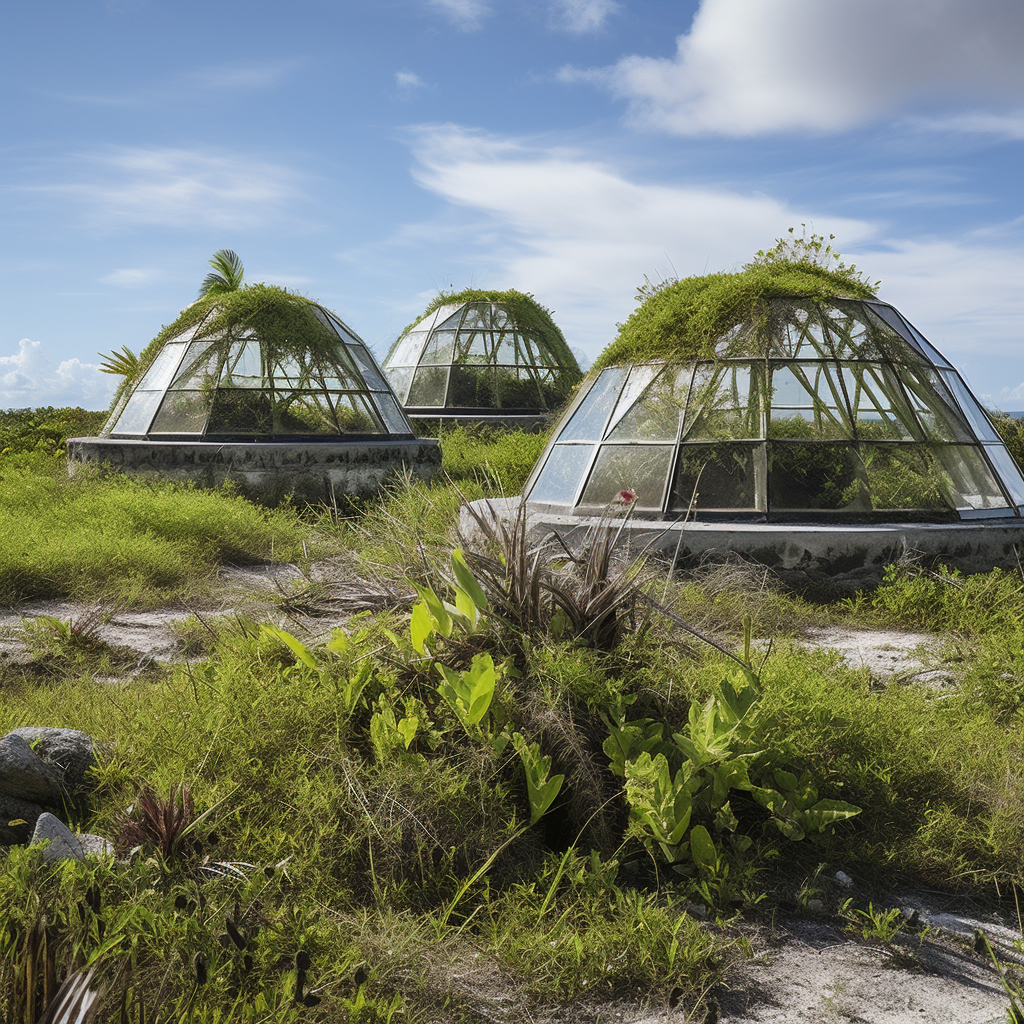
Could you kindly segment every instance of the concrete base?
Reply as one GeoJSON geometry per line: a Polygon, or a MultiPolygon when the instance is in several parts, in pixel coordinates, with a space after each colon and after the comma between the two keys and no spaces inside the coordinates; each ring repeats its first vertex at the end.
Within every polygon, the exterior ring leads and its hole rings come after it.
{"type": "MultiPolygon", "coordinates": [[[[637,553],[656,553],[686,569],[703,563],[742,560],[767,566],[789,587],[829,600],[880,582],[885,566],[907,554],[920,556],[926,563],[943,563],[967,573],[987,571],[995,567],[1014,569],[1024,558],[1024,518],[1015,517],[946,524],[881,524],[863,525],[673,522],[630,519],[623,525],[620,544],[637,553]]],[[[570,547],[582,545],[588,532],[602,521],[597,517],[581,518],[536,511],[528,507],[527,528],[530,541],[538,544],[556,532],[570,547]]],[[[520,497],[480,500],[470,503],[478,515],[510,521],[517,513],[520,497]]],[[[480,532],[467,506],[460,513],[460,527],[469,538],[480,532]]],[[[605,519],[616,528],[622,519],[605,519]]]]}
{"type": "Polygon", "coordinates": [[[416,479],[430,479],[442,463],[438,441],[430,439],[342,442],[228,442],[131,440],[93,437],[67,440],[69,471],[72,475],[83,465],[91,464],[141,477],[193,483],[202,487],[216,487],[230,480],[244,496],[263,504],[276,505],[288,496],[300,503],[341,503],[345,497],[372,497],[394,476],[406,467],[416,479]]]}

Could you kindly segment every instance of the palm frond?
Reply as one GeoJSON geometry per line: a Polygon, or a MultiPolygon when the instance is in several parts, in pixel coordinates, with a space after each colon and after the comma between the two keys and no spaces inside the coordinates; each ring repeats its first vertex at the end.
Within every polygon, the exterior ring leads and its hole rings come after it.
{"type": "Polygon", "coordinates": [[[239,290],[244,276],[244,268],[239,256],[234,251],[227,249],[220,249],[215,252],[209,263],[213,270],[205,276],[200,288],[198,297],[202,298],[208,295],[239,290]]]}
{"type": "Polygon", "coordinates": [[[139,368],[139,357],[125,345],[120,350],[116,350],[106,355],[100,354],[102,361],[99,365],[99,369],[103,372],[130,378],[134,377],[139,368]]]}

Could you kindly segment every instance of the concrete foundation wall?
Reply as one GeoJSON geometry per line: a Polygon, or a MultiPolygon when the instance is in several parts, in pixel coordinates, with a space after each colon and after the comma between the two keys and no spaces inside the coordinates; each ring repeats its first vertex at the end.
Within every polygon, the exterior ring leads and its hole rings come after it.
{"type": "Polygon", "coordinates": [[[378,493],[381,487],[406,467],[416,479],[430,479],[441,464],[441,451],[435,439],[344,442],[287,442],[217,443],[213,442],[129,440],[105,438],[76,438],[67,440],[69,472],[73,475],[81,465],[92,464],[137,476],[191,483],[204,487],[216,487],[230,480],[245,497],[271,506],[290,496],[300,503],[341,502],[345,496],[370,497],[378,493]]]}
{"type": "MultiPolygon", "coordinates": [[[[879,582],[886,565],[909,553],[931,564],[940,562],[968,573],[988,571],[995,567],[1014,569],[1024,558],[1024,519],[1016,517],[947,524],[897,524],[860,525],[669,522],[629,519],[623,527],[620,544],[635,552],[657,553],[685,568],[701,563],[741,559],[767,566],[787,585],[829,597],[837,597],[879,582]]],[[[570,547],[581,545],[600,519],[571,517],[529,510],[527,524],[529,539],[535,545],[557,532],[570,547]]],[[[515,516],[519,497],[481,500],[471,503],[477,514],[509,520],[515,516]]],[[[472,515],[466,506],[461,510],[460,527],[468,537],[480,532],[472,515]]],[[[604,520],[617,528],[620,520],[604,520]]]]}

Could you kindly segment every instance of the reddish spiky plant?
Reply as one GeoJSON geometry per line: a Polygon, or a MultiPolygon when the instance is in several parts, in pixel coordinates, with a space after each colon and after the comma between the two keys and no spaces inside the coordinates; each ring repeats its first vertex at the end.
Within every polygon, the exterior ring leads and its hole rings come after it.
{"type": "Polygon", "coordinates": [[[195,819],[194,806],[191,789],[183,783],[171,788],[166,798],[161,798],[148,786],[140,790],[135,805],[123,820],[117,839],[117,847],[129,849],[136,846],[157,847],[164,858],[168,860],[181,853],[186,831],[195,819]]]}

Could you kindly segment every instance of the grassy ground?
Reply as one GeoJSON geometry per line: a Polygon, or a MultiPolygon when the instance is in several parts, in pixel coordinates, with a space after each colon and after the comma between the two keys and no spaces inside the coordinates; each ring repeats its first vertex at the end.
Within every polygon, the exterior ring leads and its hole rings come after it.
{"type": "Polygon", "coordinates": [[[496,996],[508,996],[519,1020],[553,1005],[597,1006],[615,997],[671,999],[702,1018],[703,1000],[745,948],[727,924],[736,912],[763,913],[840,868],[879,887],[898,879],[997,897],[1024,883],[1024,740],[1024,579],[1000,572],[965,579],[898,568],[873,595],[823,608],[736,574],[670,582],[650,568],[600,570],[600,544],[587,564],[536,566],[510,546],[502,562],[452,560],[450,534],[462,496],[518,490],[538,438],[514,435],[501,439],[457,437],[443,451],[455,481],[398,488],[348,521],[258,511],[237,498],[94,477],[66,484],[54,462],[9,453],[2,465],[9,543],[34,527],[38,546],[53,546],[58,533],[102,536],[104,524],[161,554],[141,566],[184,563],[179,583],[153,573],[138,591],[124,588],[125,568],[102,550],[91,561],[62,547],[36,579],[64,581],[70,595],[180,594],[202,583],[219,560],[291,556],[305,544],[344,553],[366,578],[415,582],[424,589],[414,613],[386,608],[357,616],[319,643],[240,618],[220,625],[201,662],[158,667],[118,686],[95,678],[104,655],[65,637],[49,644],[47,680],[0,666],[0,732],[26,724],[81,728],[97,740],[100,758],[91,798],[62,811],[75,828],[110,836],[127,859],[48,867],[37,849],[14,847],[0,856],[0,907],[11,908],[0,936],[0,1020],[32,1020],[23,1003],[49,959],[58,974],[92,963],[110,987],[105,1006],[127,1022],[490,1020],[496,996]],[[942,691],[878,680],[788,639],[802,626],[827,622],[934,630],[963,668],[963,685],[942,691]],[[176,830],[144,812],[143,790],[186,806],[176,830]],[[660,614],[638,590],[717,639],[725,651],[704,644],[660,614]],[[754,639],[772,640],[771,648],[743,648],[748,618],[754,639]],[[684,911],[693,903],[710,908],[711,925],[684,911]],[[30,946],[45,917],[47,942],[30,946]]]}

